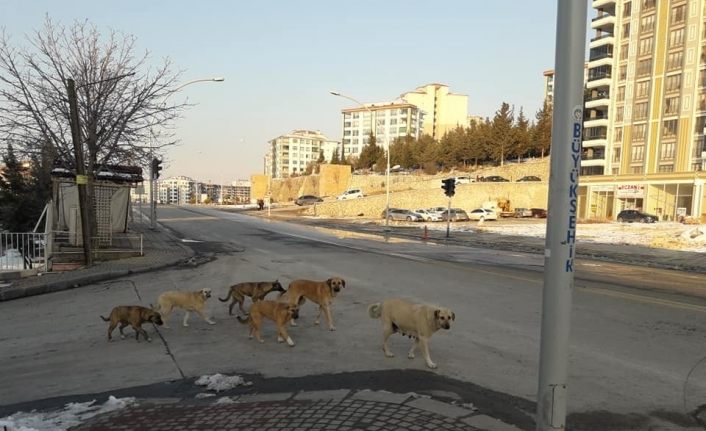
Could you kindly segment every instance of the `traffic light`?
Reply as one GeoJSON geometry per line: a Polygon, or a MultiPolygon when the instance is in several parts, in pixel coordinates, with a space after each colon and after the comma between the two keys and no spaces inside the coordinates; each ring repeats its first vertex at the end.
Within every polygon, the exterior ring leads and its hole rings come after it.
{"type": "Polygon", "coordinates": [[[445,193],[446,196],[450,197],[454,196],[455,192],[455,178],[448,178],[450,179],[446,179],[442,180],[443,186],[442,184],[442,189],[444,189],[445,193]]]}
{"type": "Polygon", "coordinates": [[[160,172],[162,169],[162,160],[156,159],[158,158],[153,158],[152,163],[152,179],[158,179],[160,176],[160,172]]]}

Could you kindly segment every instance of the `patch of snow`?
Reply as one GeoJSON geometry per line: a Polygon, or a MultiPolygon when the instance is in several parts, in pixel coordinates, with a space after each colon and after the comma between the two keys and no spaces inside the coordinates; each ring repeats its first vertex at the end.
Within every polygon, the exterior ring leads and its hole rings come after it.
{"type": "Polygon", "coordinates": [[[83,403],[69,403],[61,410],[45,412],[18,412],[14,414],[0,419],[0,427],[4,427],[9,431],[62,431],[74,426],[78,425],[90,418],[97,415],[121,409],[133,404],[137,401],[133,397],[121,398],[117,398],[110,396],[106,402],[100,405],[95,405],[95,400],[83,403]]]}
{"type": "Polygon", "coordinates": [[[232,376],[223,375],[219,373],[212,375],[204,375],[196,380],[195,384],[201,386],[206,386],[206,390],[212,390],[218,392],[225,391],[240,386],[248,386],[252,385],[252,382],[247,382],[241,377],[236,375],[232,376]]]}
{"type": "Polygon", "coordinates": [[[218,399],[215,403],[216,404],[231,404],[236,402],[237,401],[232,398],[227,396],[226,397],[222,397],[218,399]]]}
{"type": "Polygon", "coordinates": [[[211,397],[215,397],[215,394],[213,393],[206,392],[204,393],[200,393],[196,394],[195,399],[202,399],[211,397]]]}

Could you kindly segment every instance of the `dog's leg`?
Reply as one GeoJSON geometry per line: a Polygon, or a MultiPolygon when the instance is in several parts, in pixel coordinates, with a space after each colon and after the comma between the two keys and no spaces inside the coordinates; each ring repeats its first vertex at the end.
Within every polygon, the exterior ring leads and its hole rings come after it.
{"type": "Polygon", "coordinates": [[[414,359],[415,357],[415,349],[420,346],[418,345],[420,344],[419,339],[420,338],[416,337],[415,336],[414,341],[408,353],[408,358],[410,359],[414,359]]]}
{"type": "Polygon", "coordinates": [[[242,314],[246,315],[247,314],[245,310],[243,304],[244,306],[244,298],[240,298],[242,299],[238,299],[238,302],[239,308],[242,314]]]}
{"type": "Polygon", "coordinates": [[[185,310],[185,312],[183,320],[183,325],[184,327],[188,327],[189,325],[188,326],[189,311],[187,310],[185,310]]]}
{"type": "Polygon", "coordinates": [[[282,326],[278,328],[278,342],[281,342],[286,341],[289,346],[293,347],[295,344],[291,338],[287,333],[285,325],[282,325],[282,326]]]}
{"type": "Polygon", "coordinates": [[[255,326],[254,329],[256,339],[261,343],[264,343],[264,339],[262,337],[259,326],[255,326]]]}
{"type": "Polygon", "coordinates": [[[207,316],[200,310],[195,310],[198,315],[205,320],[208,324],[213,325],[214,325],[217,323],[211,319],[207,316]]]}
{"type": "MultiPolygon", "coordinates": [[[[233,299],[230,305],[229,306],[229,315],[230,315],[234,314],[232,312],[234,305],[238,302],[236,298],[234,296],[233,299]]],[[[242,307],[241,308],[242,310],[242,307]]]]}
{"type": "Polygon", "coordinates": [[[112,333],[115,328],[117,325],[117,323],[113,323],[111,320],[111,322],[108,329],[108,341],[112,341],[112,333]]]}
{"type": "Polygon", "coordinates": [[[160,306],[160,313],[162,317],[163,323],[162,327],[166,328],[170,328],[168,324],[168,320],[170,316],[172,309],[171,307],[167,308],[164,308],[160,306]]]}
{"type": "Polygon", "coordinates": [[[331,309],[331,305],[330,303],[326,304],[326,305],[324,310],[328,325],[330,331],[335,331],[336,329],[333,323],[333,321],[331,309]]]}
{"type": "Polygon", "coordinates": [[[121,321],[119,328],[120,333],[121,337],[121,339],[125,339],[126,337],[123,331],[123,329],[129,324],[122,322],[121,321]]]}
{"type": "Polygon", "coordinates": [[[388,340],[390,336],[394,332],[391,324],[387,322],[384,323],[383,336],[383,350],[386,357],[390,358],[394,357],[394,355],[389,349],[388,344],[388,340]]]}
{"type": "Polygon", "coordinates": [[[323,312],[323,306],[319,306],[319,310],[315,320],[314,323],[315,325],[319,325],[320,323],[320,318],[323,312]]]}
{"type": "Polygon", "coordinates": [[[153,341],[152,340],[148,335],[146,331],[140,326],[142,325],[134,325],[133,323],[132,327],[136,334],[136,340],[139,341],[139,335],[142,334],[145,339],[149,342],[153,341]]]}
{"type": "Polygon", "coordinates": [[[437,368],[437,365],[431,360],[429,350],[428,344],[428,340],[429,339],[420,337],[419,339],[420,341],[420,346],[426,363],[429,368],[433,369],[437,368]]]}

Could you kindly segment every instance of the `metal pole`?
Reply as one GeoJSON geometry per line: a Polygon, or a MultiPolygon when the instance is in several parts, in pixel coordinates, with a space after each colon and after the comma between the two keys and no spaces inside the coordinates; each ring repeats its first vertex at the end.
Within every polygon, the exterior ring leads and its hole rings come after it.
{"type": "Polygon", "coordinates": [[[451,198],[450,196],[448,200],[447,217],[447,221],[446,238],[449,238],[450,236],[450,232],[451,212],[451,198]]]}
{"type": "Polygon", "coordinates": [[[76,87],[74,79],[67,79],[67,88],[70,113],[70,125],[72,136],[74,151],[76,175],[76,182],[78,190],[81,218],[82,240],[84,252],[84,261],[87,266],[92,264],[93,260],[91,245],[91,222],[89,218],[89,212],[86,188],[88,177],[85,171],[85,166],[83,156],[83,148],[80,133],[76,87]]]}
{"type": "Polygon", "coordinates": [[[387,157],[386,180],[386,215],[388,215],[385,220],[386,224],[386,231],[389,231],[389,219],[390,197],[390,145],[388,139],[387,146],[387,157]]]}
{"type": "Polygon", "coordinates": [[[155,177],[155,173],[151,166],[150,171],[150,194],[151,198],[150,207],[150,229],[155,231],[156,227],[156,220],[157,216],[156,209],[156,195],[157,189],[155,177]]]}
{"type": "Polygon", "coordinates": [[[574,282],[574,264],[578,194],[582,137],[584,60],[586,29],[587,5],[585,1],[558,0],[555,66],[555,99],[553,120],[549,188],[549,207],[546,236],[540,358],[537,404],[537,431],[565,430],[567,400],[567,385],[570,320],[574,282]]]}

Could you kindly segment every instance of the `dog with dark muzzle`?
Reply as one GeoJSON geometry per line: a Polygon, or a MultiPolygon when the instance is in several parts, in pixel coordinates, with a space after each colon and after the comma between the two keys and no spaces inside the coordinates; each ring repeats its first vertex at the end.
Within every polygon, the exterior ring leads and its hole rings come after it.
{"type": "MultiPolygon", "coordinates": [[[[342,289],[346,287],[346,281],[336,276],[323,281],[316,281],[301,279],[295,280],[290,283],[287,292],[280,295],[278,301],[289,303],[291,305],[296,305],[301,306],[304,299],[310,300],[319,306],[319,313],[316,318],[315,325],[319,324],[321,313],[325,315],[328,324],[329,330],[335,331],[331,310],[332,301],[342,289]]],[[[296,326],[295,322],[291,321],[292,326],[296,326]]]]}
{"type": "Polygon", "coordinates": [[[275,301],[263,300],[254,303],[247,318],[236,317],[241,324],[249,324],[250,328],[249,338],[253,339],[253,334],[261,344],[264,342],[261,333],[261,327],[263,318],[267,318],[274,321],[277,327],[278,342],[282,342],[286,341],[291,348],[295,344],[287,332],[287,322],[298,318],[298,305],[292,305],[275,301]]]}
{"type": "Polygon", "coordinates": [[[139,341],[139,335],[142,334],[145,339],[150,343],[151,339],[146,332],[141,326],[144,323],[149,322],[158,325],[162,325],[163,323],[160,313],[152,309],[141,306],[115,306],[112,310],[108,318],[100,316],[103,321],[110,322],[108,330],[108,341],[112,341],[112,332],[118,324],[121,337],[124,340],[125,336],[123,329],[128,325],[132,326],[136,336],[136,340],[139,341]]]}
{"type": "Polygon", "coordinates": [[[246,297],[251,297],[252,303],[265,299],[266,295],[273,291],[277,291],[282,293],[286,291],[276,279],[274,282],[243,282],[232,285],[229,289],[228,295],[224,298],[217,298],[222,302],[227,302],[231,297],[232,301],[229,307],[229,315],[232,315],[232,310],[235,304],[237,303],[241,312],[246,315],[243,305],[246,297]]]}
{"type": "Polygon", "coordinates": [[[416,304],[400,299],[389,299],[380,303],[371,304],[368,308],[368,313],[371,318],[381,319],[383,328],[383,350],[386,357],[390,358],[395,356],[388,348],[388,338],[394,333],[398,332],[415,340],[407,356],[412,360],[415,356],[415,349],[419,347],[424,357],[427,366],[432,369],[438,367],[430,358],[428,343],[431,336],[440,329],[450,329],[451,321],[455,321],[455,313],[449,309],[423,304],[416,304]]]}

